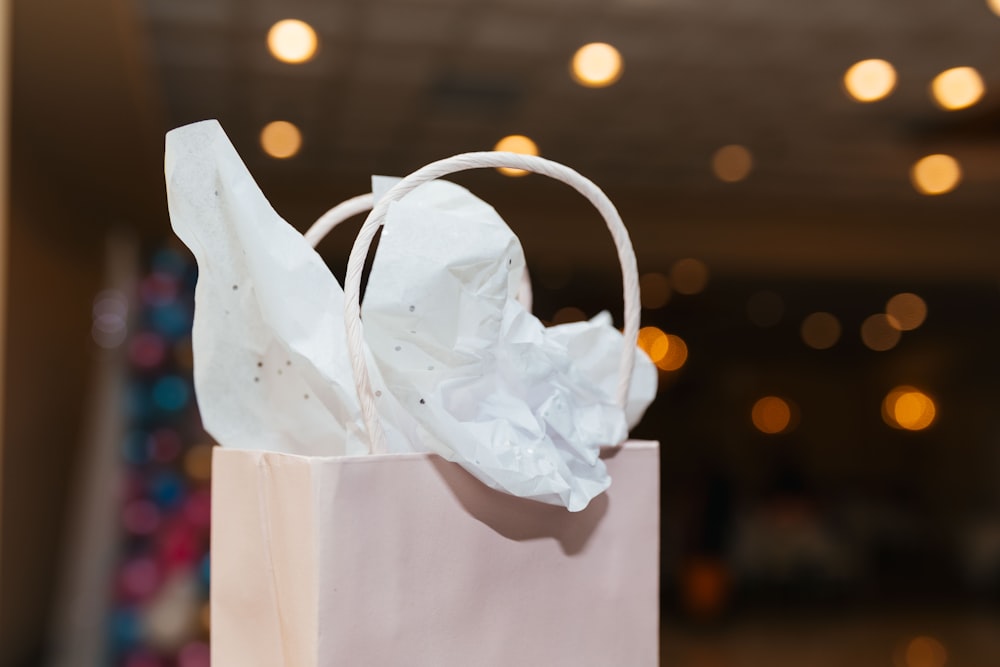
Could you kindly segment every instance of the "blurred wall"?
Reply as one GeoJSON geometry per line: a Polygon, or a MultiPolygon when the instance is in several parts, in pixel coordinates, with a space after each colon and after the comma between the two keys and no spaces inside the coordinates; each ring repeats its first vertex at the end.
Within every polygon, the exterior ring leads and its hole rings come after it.
{"type": "Polygon", "coordinates": [[[88,377],[94,352],[90,335],[92,299],[102,285],[103,251],[108,230],[121,225],[147,232],[163,225],[162,134],[152,92],[157,84],[145,67],[144,35],[130,0],[0,0],[12,6],[11,128],[11,215],[9,242],[6,391],[0,532],[0,667],[40,664],[50,621],[67,505],[71,500],[71,473],[78,458],[88,377]]]}
{"type": "Polygon", "coordinates": [[[8,387],[4,430],[5,456],[3,472],[3,568],[0,572],[3,604],[0,620],[0,666],[38,664],[58,567],[63,523],[76,458],[87,373],[91,360],[90,303],[100,284],[102,237],[86,233],[89,214],[79,209],[25,154],[15,151],[17,165],[12,181],[9,294],[6,383],[8,387]],[[54,228],[53,221],[70,218],[80,221],[80,233],[63,237],[54,228]]]}

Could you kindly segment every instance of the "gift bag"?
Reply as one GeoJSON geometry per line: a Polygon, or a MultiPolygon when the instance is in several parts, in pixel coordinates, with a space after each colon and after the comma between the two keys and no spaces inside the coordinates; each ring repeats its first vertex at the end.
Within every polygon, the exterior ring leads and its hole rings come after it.
{"type": "Polygon", "coordinates": [[[623,440],[655,392],[655,370],[635,347],[640,309],[634,256],[625,227],[605,194],[575,171],[541,158],[503,153],[471,153],[433,163],[397,182],[385,182],[351,252],[343,294],[307,241],[272,211],[219,128],[202,123],[168,134],[167,177],[172,224],[199,261],[194,340],[196,390],[207,429],[220,441],[213,460],[212,584],[212,660],[215,667],[291,666],[652,665],[658,660],[659,484],[658,443],[623,440]],[[595,204],[613,234],[624,275],[625,330],[619,335],[605,314],[587,323],[545,328],[525,309],[521,247],[488,206],[438,179],[461,169],[512,166],[566,181],[595,204]],[[385,225],[362,306],[361,272],[375,233],[385,225]]]}

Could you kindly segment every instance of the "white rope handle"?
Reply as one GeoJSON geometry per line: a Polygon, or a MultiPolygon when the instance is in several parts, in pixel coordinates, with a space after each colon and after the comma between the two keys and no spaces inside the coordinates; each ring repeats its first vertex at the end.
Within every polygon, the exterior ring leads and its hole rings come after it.
{"type": "Polygon", "coordinates": [[[374,197],[373,193],[369,193],[353,197],[338,204],[322,215],[303,235],[314,249],[324,237],[338,225],[356,215],[370,211],[373,205],[374,197]]]}
{"type": "Polygon", "coordinates": [[[503,152],[472,152],[458,155],[431,163],[412,173],[394,185],[374,207],[361,228],[350,253],[345,280],[345,320],[348,350],[365,425],[371,440],[371,453],[386,453],[385,435],[378,420],[376,404],[367,367],[359,301],[361,276],[367,255],[376,232],[383,223],[390,203],[398,200],[424,183],[460,171],[479,168],[516,168],[545,175],[570,185],[592,203],[605,221],[614,241],[623,276],[624,322],[624,344],[620,361],[617,404],[625,408],[634,365],[639,326],[640,308],[637,265],[629,235],[615,207],[606,194],[591,181],[568,167],[541,157],[503,152]]]}
{"type": "MultiPolygon", "coordinates": [[[[314,222],[304,234],[306,241],[314,248],[337,226],[356,215],[370,211],[373,205],[374,197],[373,193],[356,196],[338,204],[330,209],[314,222]]],[[[533,293],[530,276],[527,268],[524,269],[517,295],[518,300],[528,312],[532,312],[533,298],[533,293]]]]}

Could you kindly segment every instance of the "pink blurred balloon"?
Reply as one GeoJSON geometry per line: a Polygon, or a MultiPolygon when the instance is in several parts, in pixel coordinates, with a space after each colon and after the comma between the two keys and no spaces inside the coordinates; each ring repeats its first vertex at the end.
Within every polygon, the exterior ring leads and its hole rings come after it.
{"type": "Polygon", "coordinates": [[[156,531],[160,521],[160,514],[156,505],[149,500],[134,500],[127,503],[122,514],[123,525],[127,531],[139,535],[149,535],[156,531]]]}
{"type": "Polygon", "coordinates": [[[123,662],[123,667],[163,667],[163,661],[155,654],[145,650],[140,650],[126,655],[123,662]]]}
{"type": "Polygon", "coordinates": [[[202,529],[206,529],[209,527],[211,518],[211,497],[209,489],[201,489],[191,493],[189,497],[185,502],[183,511],[188,521],[193,525],[202,529]]]}
{"type": "Polygon", "coordinates": [[[155,593],[161,582],[161,573],[156,563],[152,558],[141,557],[126,562],[119,572],[119,583],[122,594],[130,601],[141,601],[155,593]]]}
{"type": "Polygon", "coordinates": [[[210,653],[208,644],[201,642],[192,642],[183,647],[178,656],[177,667],[209,667],[210,653]]]}

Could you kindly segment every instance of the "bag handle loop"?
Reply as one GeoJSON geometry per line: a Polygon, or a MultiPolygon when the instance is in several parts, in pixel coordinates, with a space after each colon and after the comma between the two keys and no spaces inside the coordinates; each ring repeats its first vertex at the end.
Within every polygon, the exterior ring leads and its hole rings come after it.
{"type": "MultiPolygon", "coordinates": [[[[373,192],[353,197],[334,206],[316,220],[303,235],[311,247],[315,248],[323,238],[339,225],[354,216],[371,210],[374,202],[373,192]]],[[[532,312],[533,294],[530,275],[526,267],[517,294],[518,300],[528,312],[532,312]]]]}
{"type": "Polygon", "coordinates": [[[365,425],[371,441],[371,453],[378,454],[387,452],[384,432],[378,420],[375,396],[373,392],[366,362],[360,303],[361,274],[375,234],[384,222],[389,205],[425,183],[459,171],[481,168],[516,168],[544,175],[568,184],[589,200],[595,206],[607,225],[615,245],[623,276],[624,332],[625,343],[622,350],[616,399],[619,406],[625,407],[634,366],[639,325],[640,307],[637,266],[630,238],[618,212],[606,194],[591,181],[569,167],[541,157],[513,153],[488,151],[465,153],[433,162],[415,171],[397,183],[374,206],[361,228],[350,253],[345,280],[345,320],[348,350],[365,425]]]}

